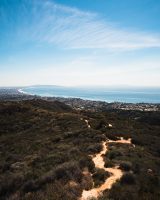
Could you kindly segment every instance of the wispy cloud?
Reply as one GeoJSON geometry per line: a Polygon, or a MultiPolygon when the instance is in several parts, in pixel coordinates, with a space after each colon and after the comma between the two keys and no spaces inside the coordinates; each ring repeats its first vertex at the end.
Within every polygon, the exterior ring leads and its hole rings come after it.
{"type": "MultiPolygon", "coordinates": [[[[117,27],[113,23],[103,20],[102,17],[95,13],[87,12],[82,11],[76,8],[69,7],[62,5],[56,3],[50,0],[42,1],[44,0],[23,0],[21,5],[18,10],[21,14],[20,14],[16,24],[16,37],[22,40],[26,41],[30,41],[50,44],[61,48],[76,49],[105,49],[113,51],[118,50],[122,50],[126,51],[144,48],[160,47],[160,34],[153,34],[140,31],[133,31],[117,27]]],[[[4,16],[4,10],[3,13],[4,16]]]]}

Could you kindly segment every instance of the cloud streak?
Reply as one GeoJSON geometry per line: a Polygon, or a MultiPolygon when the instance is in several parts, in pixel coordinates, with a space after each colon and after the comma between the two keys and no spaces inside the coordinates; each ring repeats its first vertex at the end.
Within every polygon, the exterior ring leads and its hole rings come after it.
{"type": "MultiPolygon", "coordinates": [[[[57,47],[71,49],[104,49],[112,51],[120,50],[125,51],[141,49],[148,48],[160,48],[160,35],[142,32],[140,31],[132,31],[117,27],[112,23],[103,20],[98,14],[89,12],[85,12],[78,9],[65,6],[56,3],[50,0],[42,1],[44,0],[23,0],[21,4],[18,9],[19,15],[19,19],[16,19],[14,26],[15,31],[14,32],[17,39],[21,38],[22,42],[35,42],[43,44],[46,43],[57,47]]],[[[5,18],[4,15],[5,9],[1,10],[1,14],[3,10],[3,18],[5,18]]],[[[8,20],[13,18],[13,16],[7,16],[8,20]]]]}

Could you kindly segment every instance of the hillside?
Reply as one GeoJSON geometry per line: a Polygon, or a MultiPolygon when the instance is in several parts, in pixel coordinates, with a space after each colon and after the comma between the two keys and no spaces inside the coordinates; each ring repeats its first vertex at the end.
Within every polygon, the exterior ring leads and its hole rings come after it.
{"type": "Polygon", "coordinates": [[[122,176],[112,185],[110,190],[105,189],[102,196],[98,195],[98,200],[106,200],[110,199],[117,200],[132,200],[137,199],[146,200],[158,200],[160,195],[160,112],[120,111],[116,110],[100,111],[94,111],[75,110],[61,102],[55,101],[50,101],[38,100],[16,101],[17,102],[3,101],[0,102],[0,199],[5,200],[72,200],[81,199],[84,191],[88,191],[92,189],[101,187],[113,174],[96,166],[93,158],[100,155],[105,169],[117,167],[122,172],[122,176]],[[122,143],[120,140],[121,136],[125,142],[131,138],[131,143],[122,143]],[[107,150],[103,151],[107,146],[107,150]]]}

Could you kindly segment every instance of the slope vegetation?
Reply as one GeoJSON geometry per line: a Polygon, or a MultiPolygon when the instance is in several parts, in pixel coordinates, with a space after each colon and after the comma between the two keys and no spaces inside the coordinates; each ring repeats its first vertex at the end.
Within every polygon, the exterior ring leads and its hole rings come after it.
{"type": "Polygon", "coordinates": [[[89,111],[77,111],[62,103],[39,100],[27,100],[29,101],[9,102],[11,101],[0,102],[0,199],[7,200],[76,200],[81,198],[84,191],[90,191],[95,188],[102,188],[101,195],[97,195],[96,198],[101,200],[108,199],[120,200],[137,199],[155,199],[159,199],[160,155],[160,127],[158,123],[160,114],[152,112],[148,113],[132,111],[115,111],[117,110],[95,112],[89,111]],[[123,173],[107,188],[103,187],[106,182],[113,178],[114,172],[108,169],[115,169],[123,173]],[[133,145],[121,142],[122,136],[126,142],[131,137],[133,145]],[[148,123],[150,118],[153,123],[148,123]]]}

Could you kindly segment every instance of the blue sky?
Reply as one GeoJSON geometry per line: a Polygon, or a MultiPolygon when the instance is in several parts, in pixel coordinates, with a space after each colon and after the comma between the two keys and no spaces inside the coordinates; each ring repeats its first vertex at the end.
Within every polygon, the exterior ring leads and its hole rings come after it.
{"type": "Polygon", "coordinates": [[[67,0],[0,0],[0,86],[9,86],[41,84],[76,86],[82,85],[117,86],[160,86],[160,0],[67,0]]]}

